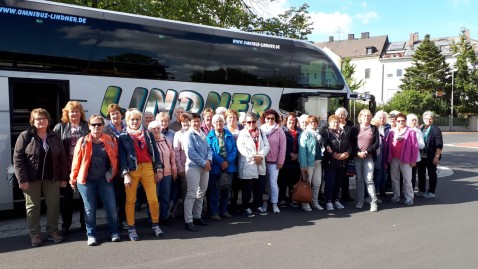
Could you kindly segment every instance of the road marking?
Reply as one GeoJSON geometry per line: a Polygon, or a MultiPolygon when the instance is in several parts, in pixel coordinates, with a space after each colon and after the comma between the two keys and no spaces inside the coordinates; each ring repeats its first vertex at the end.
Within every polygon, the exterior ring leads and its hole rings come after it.
{"type": "Polygon", "coordinates": [[[474,149],[478,149],[478,142],[469,142],[465,143],[461,143],[449,144],[444,144],[445,146],[454,147],[467,148],[474,149]]]}

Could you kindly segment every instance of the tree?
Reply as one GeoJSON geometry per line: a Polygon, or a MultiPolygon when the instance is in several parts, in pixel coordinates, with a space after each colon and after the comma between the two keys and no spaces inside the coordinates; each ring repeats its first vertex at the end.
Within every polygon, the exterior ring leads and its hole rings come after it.
{"type": "Polygon", "coordinates": [[[423,91],[409,90],[403,90],[403,91],[396,93],[381,109],[388,111],[397,110],[401,112],[406,114],[413,113],[417,115],[422,115],[424,111],[430,110],[440,114],[439,111],[445,111],[449,108],[441,102],[436,102],[436,99],[433,95],[423,91]]]}
{"type": "Polygon", "coordinates": [[[403,105],[403,107],[393,107],[398,110],[417,113],[421,113],[432,108],[437,113],[441,115],[447,115],[450,99],[451,90],[450,87],[450,69],[448,65],[445,61],[445,56],[441,54],[441,50],[430,39],[430,35],[426,34],[422,42],[417,48],[412,58],[412,66],[407,68],[402,83],[399,87],[402,91],[402,94],[398,94],[398,97],[392,99],[396,100],[394,106],[399,105],[403,105]],[[416,96],[424,100],[416,100],[421,102],[434,96],[435,93],[440,90],[446,92],[442,98],[434,98],[430,99],[430,104],[425,105],[423,102],[421,106],[414,107],[413,104],[408,104],[405,102],[400,102],[396,99],[405,96],[416,96]],[[418,94],[414,95],[413,92],[418,92],[418,94]],[[416,109],[414,111],[408,109],[416,109]]]}
{"type": "Polygon", "coordinates": [[[452,43],[452,53],[459,53],[456,58],[456,63],[453,63],[455,71],[454,76],[454,104],[455,110],[459,115],[466,116],[472,114],[476,114],[478,110],[478,62],[474,47],[466,36],[465,32],[463,30],[457,43],[452,43]]]}
{"type": "Polygon", "coordinates": [[[355,74],[355,69],[356,65],[355,64],[351,64],[351,59],[348,57],[346,57],[343,62],[342,65],[342,69],[341,71],[344,77],[347,84],[351,90],[352,91],[356,91],[356,90],[361,88],[365,83],[366,82],[362,79],[358,82],[353,78],[354,72],[355,74]]]}

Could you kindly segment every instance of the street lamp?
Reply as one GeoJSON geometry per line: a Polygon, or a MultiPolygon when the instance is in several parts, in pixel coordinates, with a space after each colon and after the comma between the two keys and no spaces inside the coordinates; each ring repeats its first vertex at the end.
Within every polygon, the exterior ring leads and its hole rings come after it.
{"type": "Polygon", "coordinates": [[[452,82],[451,87],[452,85],[451,92],[451,109],[450,120],[450,124],[449,131],[452,131],[453,125],[453,121],[454,103],[454,83],[455,57],[461,54],[459,52],[452,55],[453,62],[452,60],[453,67],[452,65],[452,82]]]}

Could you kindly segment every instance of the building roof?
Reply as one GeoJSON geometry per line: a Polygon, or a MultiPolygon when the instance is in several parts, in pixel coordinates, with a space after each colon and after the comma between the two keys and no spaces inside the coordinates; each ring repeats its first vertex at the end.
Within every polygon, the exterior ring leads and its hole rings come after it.
{"type": "Polygon", "coordinates": [[[388,35],[377,36],[373,37],[369,37],[368,31],[367,33],[362,33],[361,38],[355,39],[351,34],[347,40],[343,40],[335,41],[331,40],[328,42],[319,42],[314,44],[322,48],[327,48],[329,49],[342,58],[348,57],[350,58],[373,57],[380,57],[388,45],[388,35]],[[372,48],[371,53],[369,53],[371,51],[366,48],[372,48]]]}

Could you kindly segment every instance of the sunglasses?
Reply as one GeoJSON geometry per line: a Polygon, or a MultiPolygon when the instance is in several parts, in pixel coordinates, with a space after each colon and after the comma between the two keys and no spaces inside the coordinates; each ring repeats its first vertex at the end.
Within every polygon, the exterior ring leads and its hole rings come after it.
{"type": "Polygon", "coordinates": [[[275,120],[275,117],[266,117],[267,120],[275,120]]]}
{"type": "Polygon", "coordinates": [[[95,127],[103,126],[103,124],[101,123],[90,123],[90,126],[95,127]]]}
{"type": "Polygon", "coordinates": [[[246,121],[247,124],[254,124],[257,122],[255,121],[246,121]]]}

